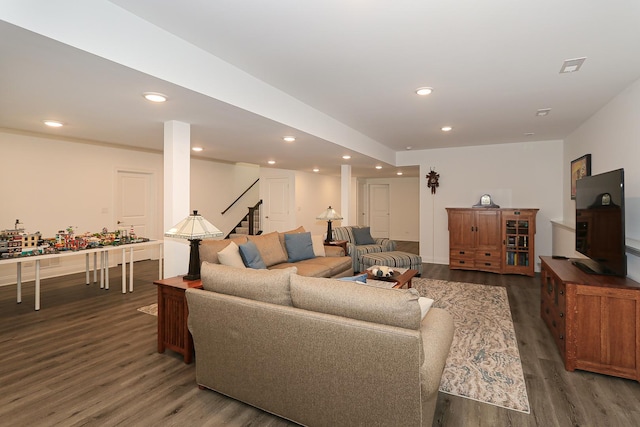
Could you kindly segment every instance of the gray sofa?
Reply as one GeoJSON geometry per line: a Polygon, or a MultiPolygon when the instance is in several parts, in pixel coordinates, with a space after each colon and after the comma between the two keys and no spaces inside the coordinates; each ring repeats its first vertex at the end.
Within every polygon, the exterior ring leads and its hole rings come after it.
{"type": "Polygon", "coordinates": [[[248,236],[242,236],[231,239],[217,240],[202,240],[199,250],[201,262],[220,264],[218,253],[224,249],[232,242],[238,245],[244,244],[249,240],[253,241],[268,269],[282,269],[296,266],[299,275],[314,277],[347,277],[353,275],[352,262],[351,258],[345,254],[342,248],[333,246],[324,246],[325,256],[319,256],[294,262],[288,262],[287,249],[285,243],[285,234],[295,234],[304,232],[303,226],[286,232],[274,232],[262,235],[248,236]]]}
{"type": "Polygon", "coordinates": [[[440,380],[453,336],[453,319],[446,311],[432,307],[422,318],[416,289],[393,290],[331,279],[306,277],[295,274],[295,268],[276,270],[242,270],[227,266],[203,263],[201,275],[204,289],[187,289],[186,294],[189,311],[188,326],[194,341],[196,357],[196,382],[200,385],[297,423],[313,426],[432,426],[440,380]]]}
{"type": "Polygon", "coordinates": [[[362,229],[366,227],[345,226],[343,227],[337,227],[333,229],[333,235],[336,240],[347,240],[347,252],[352,258],[352,267],[355,273],[366,270],[366,266],[362,261],[362,257],[367,254],[384,252],[396,250],[396,241],[385,238],[373,238],[372,243],[366,244],[359,244],[356,239],[353,229],[362,229]]]}

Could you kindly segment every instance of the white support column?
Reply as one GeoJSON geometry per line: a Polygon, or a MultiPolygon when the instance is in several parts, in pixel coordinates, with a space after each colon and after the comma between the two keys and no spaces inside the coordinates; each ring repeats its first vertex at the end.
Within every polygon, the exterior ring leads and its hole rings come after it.
{"type": "Polygon", "coordinates": [[[340,225],[345,226],[352,224],[350,212],[351,202],[351,165],[341,165],[341,204],[339,212],[343,218],[340,225]]]}
{"type": "MultiPolygon", "coordinates": [[[[163,231],[168,230],[189,215],[190,203],[190,124],[177,121],[169,121],[164,123],[164,222],[163,231]]],[[[187,274],[189,265],[189,250],[188,241],[181,242],[174,239],[164,238],[164,277],[172,277],[187,274]]]]}

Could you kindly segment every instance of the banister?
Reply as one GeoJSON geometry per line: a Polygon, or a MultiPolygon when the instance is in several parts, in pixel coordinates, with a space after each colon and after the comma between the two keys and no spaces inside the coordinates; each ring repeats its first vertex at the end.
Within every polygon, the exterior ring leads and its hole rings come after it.
{"type": "Polygon", "coordinates": [[[241,195],[237,197],[237,199],[233,202],[224,210],[220,213],[223,215],[236,203],[259,181],[259,178],[251,184],[241,195]]]}

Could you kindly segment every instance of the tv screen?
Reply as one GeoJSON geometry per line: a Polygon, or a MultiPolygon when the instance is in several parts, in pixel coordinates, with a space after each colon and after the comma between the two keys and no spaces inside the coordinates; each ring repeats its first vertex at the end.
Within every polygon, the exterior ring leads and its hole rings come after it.
{"type": "Polygon", "coordinates": [[[626,260],[624,192],[624,170],[620,169],[600,174],[581,178],[576,183],[576,251],[589,258],[572,260],[575,265],[588,273],[621,276],[626,276],[627,272],[626,260]]]}

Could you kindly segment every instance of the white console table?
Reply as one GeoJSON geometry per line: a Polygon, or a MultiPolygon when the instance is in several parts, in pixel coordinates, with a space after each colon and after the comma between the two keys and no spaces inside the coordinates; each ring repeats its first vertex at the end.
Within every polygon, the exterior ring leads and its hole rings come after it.
{"type": "Polygon", "coordinates": [[[122,293],[127,293],[127,276],[126,272],[127,256],[127,251],[129,255],[129,292],[133,292],[133,255],[134,249],[147,246],[158,246],[160,251],[159,258],[159,279],[163,278],[162,268],[163,248],[163,241],[159,240],[150,240],[152,241],[114,246],[108,246],[78,251],[67,251],[54,254],[39,255],[27,257],[20,257],[4,259],[0,260],[0,264],[10,264],[15,263],[17,266],[17,303],[22,303],[22,263],[34,261],[35,267],[35,310],[40,310],[40,261],[44,259],[60,258],[64,257],[84,255],[86,260],[86,285],[91,284],[90,277],[90,255],[93,254],[93,282],[97,284],[98,264],[98,253],[100,256],[100,288],[109,290],[109,252],[116,251],[121,251],[122,255],[122,293]]]}

